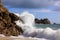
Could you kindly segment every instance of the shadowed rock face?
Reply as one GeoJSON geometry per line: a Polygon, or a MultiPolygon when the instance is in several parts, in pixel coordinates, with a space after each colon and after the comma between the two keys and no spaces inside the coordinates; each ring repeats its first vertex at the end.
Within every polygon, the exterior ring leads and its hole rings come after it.
{"type": "Polygon", "coordinates": [[[35,21],[35,23],[40,24],[51,24],[50,20],[46,19],[48,18],[42,19],[40,19],[40,20],[36,18],[35,21]]]}
{"type": "Polygon", "coordinates": [[[23,31],[20,27],[15,24],[15,21],[19,20],[19,17],[12,13],[10,13],[0,2],[0,34],[3,34],[7,36],[12,36],[10,35],[15,36],[17,36],[23,33],[23,31]]]}

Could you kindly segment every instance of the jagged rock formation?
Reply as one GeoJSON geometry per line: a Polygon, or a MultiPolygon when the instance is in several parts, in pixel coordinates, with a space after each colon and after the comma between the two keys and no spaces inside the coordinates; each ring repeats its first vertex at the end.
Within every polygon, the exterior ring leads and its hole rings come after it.
{"type": "Polygon", "coordinates": [[[51,23],[47,18],[43,19],[40,19],[40,20],[36,18],[35,21],[35,23],[40,24],[51,24],[51,23]]]}
{"type": "Polygon", "coordinates": [[[23,31],[20,27],[15,24],[15,21],[19,20],[19,17],[12,13],[11,13],[2,5],[1,0],[0,1],[0,34],[3,34],[7,36],[12,36],[10,35],[14,36],[21,35],[19,34],[23,33],[23,31]]]}

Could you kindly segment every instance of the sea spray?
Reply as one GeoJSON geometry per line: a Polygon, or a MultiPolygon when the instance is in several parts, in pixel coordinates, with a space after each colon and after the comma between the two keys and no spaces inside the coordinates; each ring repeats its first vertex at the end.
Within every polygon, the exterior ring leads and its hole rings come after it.
{"type": "MultiPolygon", "coordinates": [[[[52,28],[46,27],[48,28],[44,28],[36,29],[34,26],[34,21],[35,17],[31,14],[28,12],[23,12],[22,15],[21,13],[19,17],[25,22],[23,24],[20,20],[16,21],[16,24],[21,27],[24,31],[23,35],[22,36],[25,37],[30,38],[31,36],[31,40],[33,39],[36,40],[34,39],[41,40],[60,40],[60,30],[53,30],[52,28]]],[[[20,34],[19,37],[21,37],[21,36],[20,34]]]]}
{"type": "Polygon", "coordinates": [[[24,23],[23,24],[20,20],[16,21],[16,24],[21,27],[22,27],[23,30],[29,29],[27,30],[32,29],[34,29],[34,26],[33,28],[35,17],[33,15],[28,12],[23,12],[22,15],[21,13],[19,17],[23,20],[24,23]]]}

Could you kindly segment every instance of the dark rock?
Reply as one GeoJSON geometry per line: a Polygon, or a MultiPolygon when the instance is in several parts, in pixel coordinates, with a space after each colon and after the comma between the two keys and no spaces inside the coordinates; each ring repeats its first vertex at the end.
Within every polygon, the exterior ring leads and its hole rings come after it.
{"type": "Polygon", "coordinates": [[[40,24],[42,22],[40,20],[36,18],[35,20],[35,24],[36,23],[40,24]]]}
{"type": "Polygon", "coordinates": [[[43,19],[40,19],[40,20],[36,18],[35,21],[35,23],[40,24],[51,24],[51,23],[47,18],[43,19]]]}
{"type": "Polygon", "coordinates": [[[12,20],[10,21],[13,23],[15,23],[15,21],[19,20],[19,17],[12,13],[10,13],[9,16],[12,20]]]}
{"type": "Polygon", "coordinates": [[[51,23],[46,17],[44,20],[44,24],[51,24],[51,23]]]}
{"type": "Polygon", "coordinates": [[[19,17],[12,13],[9,14],[9,15],[13,21],[15,21],[19,20],[19,17]]]}
{"type": "Polygon", "coordinates": [[[55,24],[57,23],[52,23],[55,24]]]}

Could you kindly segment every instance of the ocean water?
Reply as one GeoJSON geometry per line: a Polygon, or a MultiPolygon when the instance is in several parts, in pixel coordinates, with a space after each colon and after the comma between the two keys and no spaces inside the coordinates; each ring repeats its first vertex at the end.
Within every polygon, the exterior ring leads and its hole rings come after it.
{"type": "Polygon", "coordinates": [[[40,28],[45,28],[49,27],[53,29],[60,29],[60,24],[35,24],[34,26],[39,29],[40,28]]]}
{"type": "MultiPolygon", "coordinates": [[[[16,25],[18,25],[19,27],[21,27],[24,32],[23,32],[24,33],[18,36],[10,36],[11,38],[15,38],[14,40],[21,38],[24,40],[27,38],[27,40],[31,39],[30,40],[60,40],[60,24],[35,24],[34,19],[35,19],[35,16],[28,12],[23,12],[22,14],[15,14],[23,20],[23,22],[21,20],[15,21],[16,25]],[[24,23],[23,23],[24,22],[24,23]]],[[[0,36],[5,37],[3,34],[0,34],[0,36]]]]}
{"type": "Polygon", "coordinates": [[[34,19],[35,19],[35,16],[28,12],[26,12],[26,11],[21,14],[18,14],[17,16],[20,17],[23,20],[23,22],[20,21],[19,19],[18,21],[15,21],[16,25],[17,25],[23,29],[24,32],[22,35],[17,36],[21,38],[22,37],[22,38],[25,38],[25,37],[30,38],[31,40],[60,40],[60,24],[35,24],[34,19]],[[24,22],[24,23],[23,23],[24,22]]]}

